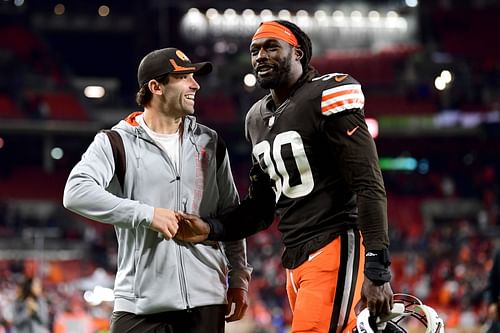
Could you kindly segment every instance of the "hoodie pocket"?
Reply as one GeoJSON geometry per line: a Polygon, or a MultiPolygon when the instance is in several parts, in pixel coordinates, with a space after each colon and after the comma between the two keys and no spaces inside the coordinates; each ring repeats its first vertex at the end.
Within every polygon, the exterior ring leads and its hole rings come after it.
{"type": "Polygon", "coordinates": [[[165,244],[159,244],[156,249],[153,259],[155,270],[156,275],[164,277],[167,276],[171,277],[176,274],[179,266],[179,258],[180,252],[173,240],[168,241],[166,240],[158,240],[162,243],[167,243],[165,244]]]}
{"type": "Polygon", "coordinates": [[[192,245],[191,252],[190,250],[192,263],[204,266],[209,269],[217,271],[225,275],[227,272],[228,261],[224,254],[224,252],[219,242],[206,242],[192,245]]]}

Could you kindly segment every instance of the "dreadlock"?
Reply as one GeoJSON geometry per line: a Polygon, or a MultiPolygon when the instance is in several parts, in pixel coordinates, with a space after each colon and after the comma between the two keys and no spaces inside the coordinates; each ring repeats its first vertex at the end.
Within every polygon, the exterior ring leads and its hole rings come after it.
{"type": "Polygon", "coordinates": [[[274,21],[284,26],[290,30],[294,35],[298,41],[299,47],[303,52],[303,56],[300,60],[303,69],[303,73],[301,77],[295,86],[298,88],[300,86],[306,81],[310,80],[314,77],[318,75],[318,71],[310,64],[310,62],[312,55],[312,43],[308,35],[296,25],[290,21],[280,20],[276,20],[274,21]]]}

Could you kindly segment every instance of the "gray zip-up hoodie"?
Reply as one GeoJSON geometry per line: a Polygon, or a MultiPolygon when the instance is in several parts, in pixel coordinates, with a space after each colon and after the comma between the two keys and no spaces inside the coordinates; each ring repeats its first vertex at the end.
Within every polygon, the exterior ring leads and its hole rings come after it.
{"type": "Polygon", "coordinates": [[[114,289],[115,298],[114,311],[125,311],[137,314],[149,314],[200,306],[226,303],[226,287],[248,289],[251,267],[247,264],[245,240],[225,243],[211,242],[195,244],[163,239],[157,232],[148,228],[152,221],[155,206],[205,216],[216,214],[238,203],[238,196],[232,176],[227,150],[223,142],[215,131],[196,122],[193,116],[185,116],[180,153],[178,171],[167,155],[150,137],[134,118],[141,113],[136,111],[113,127],[123,138],[126,158],[126,168],[123,192],[115,175],[115,168],[111,144],[105,133],[98,133],[70,174],[65,187],[63,203],[67,209],[94,220],[114,225],[118,242],[117,270],[114,289]]]}

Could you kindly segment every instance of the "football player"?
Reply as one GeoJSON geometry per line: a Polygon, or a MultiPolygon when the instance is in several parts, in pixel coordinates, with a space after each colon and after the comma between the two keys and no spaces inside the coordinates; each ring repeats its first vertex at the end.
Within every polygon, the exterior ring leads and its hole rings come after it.
{"type": "Polygon", "coordinates": [[[268,211],[275,209],[285,249],[281,260],[287,271],[287,292],[293,313],[292,332],[352,332],[356,325],[355,306],[367,307],[375,318],[389,313],[393,305],[390,270],[388,227],[386,209],[386,195],[375,145],[364,118],[364,97],[360,83],[348,74],[336,73],[321,75],[310,65],[312,50],[310,38],[296,25],[288,21],[276,20],[262,23],[253,36],[250,46],[251,61],[259,85],[271,92],[252,106],[246,117],[245,135],[252,146],[253,165],[251,172],[252,183],[249,197],[236,209],[215,217],[201,219],[194,215],[178,214],[182,220],[177,237],[185,240],[198,241],[205,239],[220,240],[240,239],[266,228],[273,222],[273,216],[268,211]],[[266,187],[266,174],[271,180],[274,191],[271,196],[266,187]]]}

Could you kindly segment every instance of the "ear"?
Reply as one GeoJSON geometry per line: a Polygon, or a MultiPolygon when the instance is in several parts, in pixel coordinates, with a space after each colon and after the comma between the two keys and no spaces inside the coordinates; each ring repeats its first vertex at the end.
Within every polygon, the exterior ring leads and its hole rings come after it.
{"type": "Polygon", "coordinates": [[[295,52],[296,60],[300,61],[304,55],[304,53],[301,48],[295,47],[295,52]]]}
{"type": "Polygon", "coordinates": [[[154,79],[148,82],[148,87],[152,94],[161,95],[162,93],[162,91],[160,83],[154,79]]]}

